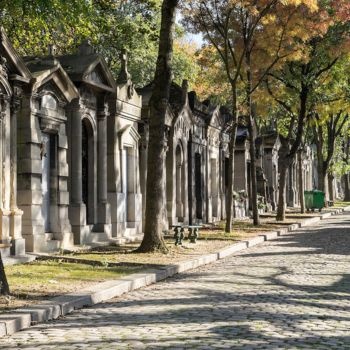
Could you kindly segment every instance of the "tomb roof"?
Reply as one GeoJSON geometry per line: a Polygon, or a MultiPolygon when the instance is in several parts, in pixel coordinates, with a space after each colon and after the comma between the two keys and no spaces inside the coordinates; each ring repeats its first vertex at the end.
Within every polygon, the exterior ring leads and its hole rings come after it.
{"type": "Polygon", "coordinates": [[[26,57],[22,58],[34,79],[33,90],[35,90],[49,81],[53,80],[64,96],[69,103],[73,99],[78,97],[79,95],[78,91],[73,83],[65,71],[62,67],[57,59],[52,56],[44,57],[35,57],[28,56],[26,57]]]}
{"type": "Polygon", "coordinates": [[[78,48],[78,52],[74,54],[64,55],[56,57],[59,61],[70,77],[75,82],[82,82],[87,83],[101,90],[107,90],[114,93],[116,89],[116,83],[104,58],[98,53],[96,53],[92,45],[88,41],[84,41],[78,48]]]}
{"type": "Polygon", "coordinates": [[[4,29],[0,26],[0,56],[3,57],[2,62],[3,60],[3,65],[6,70],[10,80],[15,80],[20,81],[25,83],[29,83],[32,78],[32,76],[29,70],[22,59],[14,48],[7,36],[4,29]]]}

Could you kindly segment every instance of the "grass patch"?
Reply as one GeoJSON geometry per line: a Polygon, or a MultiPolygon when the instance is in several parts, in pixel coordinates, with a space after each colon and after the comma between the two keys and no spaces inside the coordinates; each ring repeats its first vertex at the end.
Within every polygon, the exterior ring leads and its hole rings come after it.
{"type": "Polygon", "coordinates": [[[338,201],[337,200],[334,204],[334,207],[341,207],[341,208],[345,207],[350,206],[350,202],[338,201]]]}
{"type": "Polygon", "coordinates": [[[143,268],[139,266],[131,267],[128,266],[114,267],[92,266],[83,264],[52,261],[47,261],[36,261],[26,264],[7,266],[5,268],[12,295],[10,298],[4,298],[0,299],[0,310],[2,311],[21,306],[50,297],[76,291],[95,283],[118,278],[122,276],[140,271],[143,268]]]}

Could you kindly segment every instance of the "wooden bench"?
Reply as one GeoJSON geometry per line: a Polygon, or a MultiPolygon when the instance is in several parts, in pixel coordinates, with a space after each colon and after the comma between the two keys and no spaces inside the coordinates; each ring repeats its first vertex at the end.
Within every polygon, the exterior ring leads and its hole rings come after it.
{"type": "Polygon", "coordinates": [[[198,225],[184,225],[178,224],[180,225],[173,225],[170,227],[174,229],[174,233],[175,245],[182,245],[182,241],[185,237],[185,229],[188,229],[188,236],[187,238],[189,239],[190,243],[196,243],[197,239],[199,236],[199,229],[202,227],[198,225]]]}

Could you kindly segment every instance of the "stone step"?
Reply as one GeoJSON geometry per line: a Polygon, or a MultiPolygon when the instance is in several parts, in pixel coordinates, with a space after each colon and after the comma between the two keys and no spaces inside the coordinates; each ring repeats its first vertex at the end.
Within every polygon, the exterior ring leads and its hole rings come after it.
{"type": "Polygon", "coordinates": [[[127,242],[126,238],[122,238],[114,237],[110,239],[110,244],[119,246],[122,245],[126,244],[127,242]]]}
{"type": "Polygon", "coordinates": [[[45,251],[48,252],[54,252],[58,251],[61,247],[61,241],[57,240],[56,240],[50,239],[52,240],[47,240],[46,244],[46,248],[45,251]]]}
{"type": "Polygon", "coordinates": [[[7,266],[11,265],[20,264],[31,262],[35,260],[36,258],[36,256],[35,255],[27,254],[26,255],[18,256],[13,256],[5,257],[4,260],[4,265],[7,266]]]}
{"type": "Polygon", "coordinates": [[[55,239],[54,238],[54,237],[53,233],[45,233],[45,240],[48,241],[55,239]]]}
{"type": "Polygon", "coordinates": [[[7,244],[1,243],[0,245],[0,249],[1,255],[3,258],[6,257],[10,256],[11,253],[10,252],[11,244],[7,244]]]}
{"type": "Polygon", "coordinates": [[[108,233],[104,232],[91,232],[90,234],[89,232],[88,238],[86,242],[88,244],[94,243],[107,242],[110,240],[110,236],[108,233]]]}

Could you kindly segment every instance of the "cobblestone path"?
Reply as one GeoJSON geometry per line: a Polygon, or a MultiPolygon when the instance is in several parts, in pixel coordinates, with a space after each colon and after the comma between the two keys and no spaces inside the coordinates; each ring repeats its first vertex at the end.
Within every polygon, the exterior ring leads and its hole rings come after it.
{"type": "Polygon", "coordinates": [[[350,349],[350,213],[320,222],[317,226],[283,236],[276,240],[252,248],[212,265],[203,267],[103,304],[76,312],[60,320],[37,326],[1,340],[0,348],[7,349],[147,349],[344,349],[350,349]]]}

